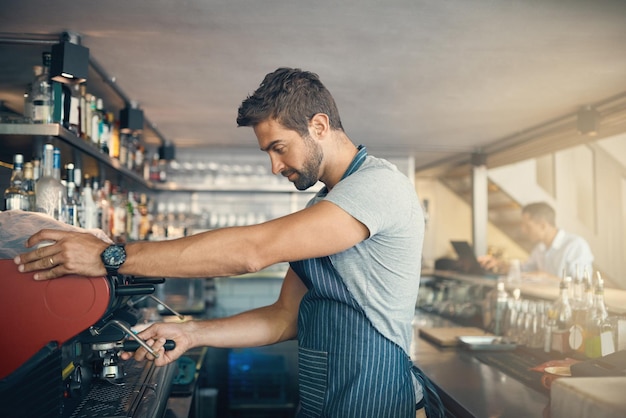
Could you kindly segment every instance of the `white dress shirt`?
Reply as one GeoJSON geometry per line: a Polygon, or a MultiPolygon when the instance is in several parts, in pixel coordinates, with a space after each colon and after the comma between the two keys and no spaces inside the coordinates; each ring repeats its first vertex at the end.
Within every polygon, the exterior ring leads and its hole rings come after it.
{"type": "Polygon", "coordinates": [[[529,258],[522,266],[522,271],[543,271],[558,277],[562,277],[565,269],[565,274],[572,277],[576,276],[578,268],[581,273],[586,269],[591,274],[593,270],[592,264],[594,259],[593,255],[589,246],[585,239],[575,234],[568,233],[561,229],[559,229],[549,248],[543,243],[537,244],[532,251],[529,258]]]}

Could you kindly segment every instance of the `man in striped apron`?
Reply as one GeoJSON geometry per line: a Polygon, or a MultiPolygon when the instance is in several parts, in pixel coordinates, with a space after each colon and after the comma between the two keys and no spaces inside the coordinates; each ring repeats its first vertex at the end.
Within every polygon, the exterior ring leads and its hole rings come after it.
{"type": "MultiPolygon", "coordinates": [[[[259,145],[270,157],[273,172],[285,176],[301,191],[321,181],[325,186],[301,211],[257,225],[220,229],[161,243],[139,242],[126,245],[124,259],[114,267],[120,274],[162,277],[221,277],[256,271],[279,262],[290,262],[278,300],[274,304],[226,318],[192,321],[180,324],[157,323],[138,334],[160,355],[156,359],[141,347],[133,354],[136,360],[151,359],[158,365],[168,364],[193,347],[252,347],[298,338],[299,345],[300,417],[357,418],[411,418],[426,411],[428,418],[438,418],[441,404],[431,384],[413,365],[408,355],[412,334],[412,321],[417,297],[425,221],[413,184],[391,163],[368,155],[365,146],[356,147],[344,132],[334,100],[315,74],[297,69],[281,68],[267,75],[256,92],[241,104],[237,121],[240,126],[253,126],[259,145]],[[165,353],[163,346],[166,339],[175,339],[176,348],[165,353]]],[[[72,273],[87,276],[103,275],[105,270],[99,255],[108,246],[90,235],[44,230],[29,239],[28,245],[33,246],[45,239],[61,242],[15,257],[21,271],[38,271],[34,278],[41,280],[72,273]]],[[[122,358],[129,359],[133,353],[123,353],[122,358]]]]}
{"type": "MultiPolygon", "coordinates": [[[[366,281],[375,281],[376,277],[367,277],[371,272],[370,268],[362,269],[368,264],[358,256],[351,256],[348,250],[341,254],[293,262],[289,264],[308,289],[301,301],[298,320],[299,370],[301,405],[300,417],[374,417],[381,418],[412,417],[416,412],[415,399],[422,396],[422,387],[414,381],[418,378],[431,390],[429,384],[413,367],[405,349],[385,336],[373,325],[363,304],[368,304],[367,300],[358,301],[347,286],[359,284],[353,280],[343,279],[337,268],[344,270],[344,276],[360,276],[366,281]],[[346,271],[346,263],[356,264],[354,271],[346,271]]],[[[385,177],[384,170],[390,170],[393,176],[398,175],[392,167],[372,157],[368,159],[366,150],[362,145],[341,180],[357,172],[366,161],[364,170],[373,172],[369,176],[385,177]]],[[[329,191],[324,187],[308,205],[313,204],[328,197],[329,191]]],[[[378,244],[360,243],[360,252],[370,255],[374,250],[367,248],[378,244]]],[[[349,203],[330,197],[335,202],[343,208],[350,207],[349,203]]],[[[400,303],[405,296],[396,295],[390,302],[400,303]]],[[[360,283],[366,287],[375,287],[376,283],[360,283]]],[[[393,297],[393,290],[386,296],[393,297]]],[[[392,309],[384,304],[381,308],[392,309]]],[[[376,313],[372,311],[371,316],[376,318],[376,313]]],[[[355,191],[354,183],[349,189],[355,191]]],[[[419,224],[420,218],[412,220],[419,224]]],[[[383,332],[388,331],[382,323],[383,332]]],[[[418,405],[419,411],[425,402],[418,405]]],[[[395,208],[402,212],[401,207],[395,208]]]]}

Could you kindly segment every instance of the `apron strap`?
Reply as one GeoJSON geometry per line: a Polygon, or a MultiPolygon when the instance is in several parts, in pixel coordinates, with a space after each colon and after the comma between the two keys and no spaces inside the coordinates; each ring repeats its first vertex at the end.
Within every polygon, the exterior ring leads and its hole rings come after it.
{"type": "Polygon", "coordinates": [[[445,408],[436,388],[432,382],[417,366],[413,365],[413,371],[420,384],[422,387],[423,398],[416,404],[416,410],[423,408],[425,408],[427,418],[445,418],[445,408]]]}
{"type": "Polygon", "coordinates": [[[358,169],[363,163],[368,155],[366,147],[364,145],[360,145],[357,147],[358,151],[351,163],[343,175],[341,181],[353,173],[358,170],[358,169]]]}

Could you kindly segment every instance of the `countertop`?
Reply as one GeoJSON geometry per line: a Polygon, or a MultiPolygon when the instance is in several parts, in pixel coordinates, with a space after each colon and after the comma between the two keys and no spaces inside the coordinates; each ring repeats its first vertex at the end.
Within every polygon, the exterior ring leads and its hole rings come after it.
{"type": "Polygon", "coordinates": [[[411,349],[411,359],[431,380],[439,388],[446,407],[457,417],[515,417],[536,417],[549,416],[549,396],[529,387],[495,368],[487,365],[474,357],[472,353],[457,347],[441,348],[418,336],[420,327],[431,327],[458,326],[452,322],[428,313],[416,311],[413,323],[413,337],[411,349]]]}

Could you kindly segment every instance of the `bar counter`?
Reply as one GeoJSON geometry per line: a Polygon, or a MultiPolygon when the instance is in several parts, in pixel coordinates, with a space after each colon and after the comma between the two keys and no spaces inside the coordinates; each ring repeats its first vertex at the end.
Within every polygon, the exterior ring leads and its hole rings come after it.
{"type": "Polygon", "coordinates": [[[480,361],[469,351],[456,347],[440,347],[420,337],[419,332],[420,327],[454,327],[458,325],[441,317],[417,310],[413,322],[413,337],[411,349],[411,359],[431,380],[439,388],[444,404],[451,414],[456,417],[549,417],[549,396],[530,387],[499,370],[480,361]]]}

